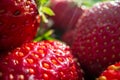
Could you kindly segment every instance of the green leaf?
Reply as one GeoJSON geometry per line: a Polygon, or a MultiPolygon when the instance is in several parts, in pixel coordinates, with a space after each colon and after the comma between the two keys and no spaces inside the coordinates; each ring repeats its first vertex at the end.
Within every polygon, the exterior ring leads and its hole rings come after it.
{"type": "Polygon", "coordinates": [[[47,37],[53,34],[54,30],[50,29],[52,30],[48,30],[44,35],[44,37],[47,37]]]}
{"type": "Polygon", "coordinates": [[[43,36],[40,36],[36,38],[35,37],[34,42],[36,42],[41,41],[43,38],[43,36]]]}
{"type": "Polygon", "coordinates": [[[44,6],[46,4],[48,4],[46,3],[50,0],[38,0],[42,3],[40,4],[44,6]]]}
{"type": "Polygon", "coordinates": [[[49,0],[36,0],[38,6],[43,6],[47,4],[49,0]]]}
{"type": "Polygon", "coordinates": [[[56,39],[50,36],[49,37],[45,37],[45,40],[56,40],[56,39]]]}
{"type": "Polygon", "coordinates": [[[49,15],[49,16],[54,16],[55,15],[54,12],[52,11],[52,9],[50,9],[47,5],[47,4],[49,0],[36,0],[37,1],[38,11],[41,17],[42,17],[43,22],[47,23],[48,22],[47,16],[46,15],[49,15]],[[45,14],[47,14],[45,15],[45,14]]]}
{"type": "Polygon", "coordinates": [[[47,31],[41,35],[40,35],[34,39],[35,42],[40,41],[44,39],[47,40],[51,40],[56,39],[50,36],[53,34],[54,30],[51,29],[47,31]]]}
{"type": "Polygon", "coordinates": [[[50,16],[54,16],[55,15],[53,11],[51,11],[53,10],[48,7],[42,7],[42,12],[50,16]]]}
{"type": "Polygon", "coordinates": [[[45,14],[42,13],[41,15],[43,22],[48,23],[48,20],[45,14]]]}

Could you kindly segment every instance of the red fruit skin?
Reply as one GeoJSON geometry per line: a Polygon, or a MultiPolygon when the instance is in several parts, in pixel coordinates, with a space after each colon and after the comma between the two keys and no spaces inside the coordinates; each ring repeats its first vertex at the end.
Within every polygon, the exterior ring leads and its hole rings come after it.
{"type": "Polygon", "coordinates": [[[57,29],[63,31],[63,32],[69,30],[69,29],[73,29],[74,28],[79,17],[80,16],[81,16],[84,10],[83,11],[82,7],[78,7],[76,3],[72,1],[75,1],[73,0],[51,0],[51,8],[54,12],[55,14],[56,15],[50,18],[52,19],[54,23],[52,27],[55,29],[57,29]]]}
{"type": "Polygon", "coordinates": [[[107,69],[102,72],[99,78],[97,78],[97,80],[101,80],[103,78],[106,80],[120,80],[120,62],[119,62],[117,63],[116,63],[107,67],[107,69]]]}
{"type": "Polygon", "coordinates": [[[36,34],[37,28],[39,25],[40,21],[40,17],[38,15],[37,7],[35,2],[33,1],[35,0],[28,0],[30,1],[26,0],[28,1],[20,0],[1,0],[0,5],[0,51],[5,51],[16,47],[19,46],[25,42],[29,42],[33,39],[36,34]]]}
{"type": "Polygon", "coordinates": [[[38,42],[26,43],[9,53],[9,55],[1,59],[0,64],[0,80],[83,80],[82,71],[81,73],[80,67],[73,59],[73,57],[70,50],[69,46],[66,45],[58,41],[48,41],[48,40],[46,41],[38,42]]]}
{"type": "Polygon", "coordinates": [[[75,34],[74,36],[74,30],[70,30],[68,31],[67,31],[62,35],[61,40],[70,46],[71,46],[74,39],[75,34]]]}
{"type": "Polygon", "coordinates": [[[120,60],[120,24],[120,2],[116,2],[112,1],[114,2],[106,2],[97,4],[90,9],[91,10],[86,11],[78,22],[77,24],[76,33],[75,31],[76,36],[74,41],[72,47],[73,54],[77,56],[80,62],[82,67],[86,73],[87,74],[91,76],[98,76],[107,66],[116,62],[120,60]]]}

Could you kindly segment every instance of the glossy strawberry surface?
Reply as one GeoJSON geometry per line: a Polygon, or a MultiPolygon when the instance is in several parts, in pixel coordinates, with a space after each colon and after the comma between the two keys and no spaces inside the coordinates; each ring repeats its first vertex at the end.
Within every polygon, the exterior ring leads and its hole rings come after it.
{"type": "Polygon", "coordinates": [[[52,41],[48,40],[46,41],[38,42],[26,43],[9,53],[9,55],[1,59],[0,64],[0,80],[84,80],[82,76],[82,73],[78,64],[74,60],[69,47],[66,45],[58,41],[52,41]]]}
{"type": "Polygon", "coordinates": [[[0,3],[0,51],[8,50],[16,47],[21,45],[22,43],[31,41],[34,37],[36,33],[37,29],[38,25],[39,27],[40,18],[39,18],[36,4],[34,0],[1,0],[0,3]]]}
{"type": "Polygon", "coordinates": [[[80,61],[80,62],[86,73],[88,73],[88,75],[96,76],[100,74],[108,65],[115,63],[115,62],[120,60],[120,2],[116,2],[112,1],[111,2],[107,2],[101,3],[95,5],[90,9],[83,14],[82,18],[78,21],[75,35],[76,35],[75,39],[72,46],[73,53],[77,56],[80,61]]]}
{"type": "Polygon", "coordinates": [[[116,63],[111,65],[107,67],[107,69],[102,72],[99,78],[96,79],[99,80],[120,80],[120,62],[118,62],[116,63]]]}

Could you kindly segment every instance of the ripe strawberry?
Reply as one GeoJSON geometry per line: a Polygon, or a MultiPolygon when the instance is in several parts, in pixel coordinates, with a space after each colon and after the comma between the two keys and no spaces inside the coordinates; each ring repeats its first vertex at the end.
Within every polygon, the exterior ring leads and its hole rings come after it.
{"type": "Polygon", "coordinates": [[[83,80],[82,75],[82,74],[79,67],[75,61],[73,60],[73,56],[71,54],[70,48],[64,44],[58,41],[50,41],[45,40],[47,41],[38,42],[26,43],[24,44],[20,47],[11,52],[10,54],[0,61],[0,80],[83,80]]]}
{"type": "Polygon", "coordinates": [[[22,44],[22,43],[31,41],[35,35],[37,30],[37,28],[39,25],[39,18],[36,4],[34,0],[1,0],[0,3],[0,51],[7,50],[13,48],[22,44]]]}
{"type": "Polygon", "coordinates": [[[65,42],[67,44],[71,46],[74,39],[74,30],[70,30],[68,31],[67,31],[62,35],[61,40],[65,42]]]}
{"type": "Polygon", "coordinates": [[[119,62],[117,63],[116,63],[112,65],[108,66],[106,70],[103,71],[105,72],[102,72],[100,77],[96,79],[99,80],[120,80],[120,62],[119,62]]]}
{"type": "Polygon", "coordinates": [[[82,7],[78,7],[78,5],[73,1],[75,0],[51,0],[51,7],[55,14],[56,15],[52,17],[53,22],[54,22],[53,26],[54,28],[59,30],[64,31],[71,29],[73,29],[74,28],[77,21],[79,17],[80,16],[81,16],[84,10],[83,11],[82,7]]]}
{"type": "Polygon", "coordinates": [[[98,75],[109,65],[115,63],[115,62],[120,60],[120,2],[116,2],[112,1],[113,2],[105,2],[97,4],[83,14],[82,18],[78,21],[77,25],[76,32],[75,31],[76,36],[72,46],[73,53],[78,56],[79,60],[81,64],[81,65],[85,71],[88,75],[92,75],[94,76],[98,75]]]}

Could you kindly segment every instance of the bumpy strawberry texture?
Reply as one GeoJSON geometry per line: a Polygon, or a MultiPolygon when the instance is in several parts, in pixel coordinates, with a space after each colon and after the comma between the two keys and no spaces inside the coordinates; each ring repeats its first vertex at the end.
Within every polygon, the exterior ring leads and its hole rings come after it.
{"type": "Polygon", "coordinates": [[[118,62],[114,64],[108,66],[106,70],[103,71],[99,77],[100,78],[95,79],[98,80],[120,80],[120,62],[118,62]]]}
{"type": "Polygon", "coordinates": [[[79,61],[80,61],[82,67],[86,73],[87,74],[90,76],[98,76],[107,66],[116,62],[120,60],[120,2],[110,1],[112,2],[106,2],[95,4],[92,8],[87,11],[82,15],[81,19],[78,20],[77,27],[75,31],[75,36],[76,36],[72,46],[72,50],[74,54],[75,55],[77,56],[79,61]]]}
{"type": "Polygon", "coordinates": [[[37,27],[39,26],[40,20],[40,16],[39,18],[38,13],[37,6],[34,0],[1,0],[0,3],[0,51],[4,51],[15,48],[15,47],[19,46],[25,42],[31,42],[29,41],[33,40],[34,36],[35,36],[37,31],[37,27]]]}
{"type": "Polygon", "coordinates": [[[57,41],[45,40],[46,41],[36,42],[26,43],[22,45],[23,46],[17,48],[11,52],[9,52],[9,54],[3,58],[0,59],[0,80],[84,80],[82,70],[81,72],[80,66],[74,59],[70,49],[69,46],[66,45],[61,42],[57,41]]]}

